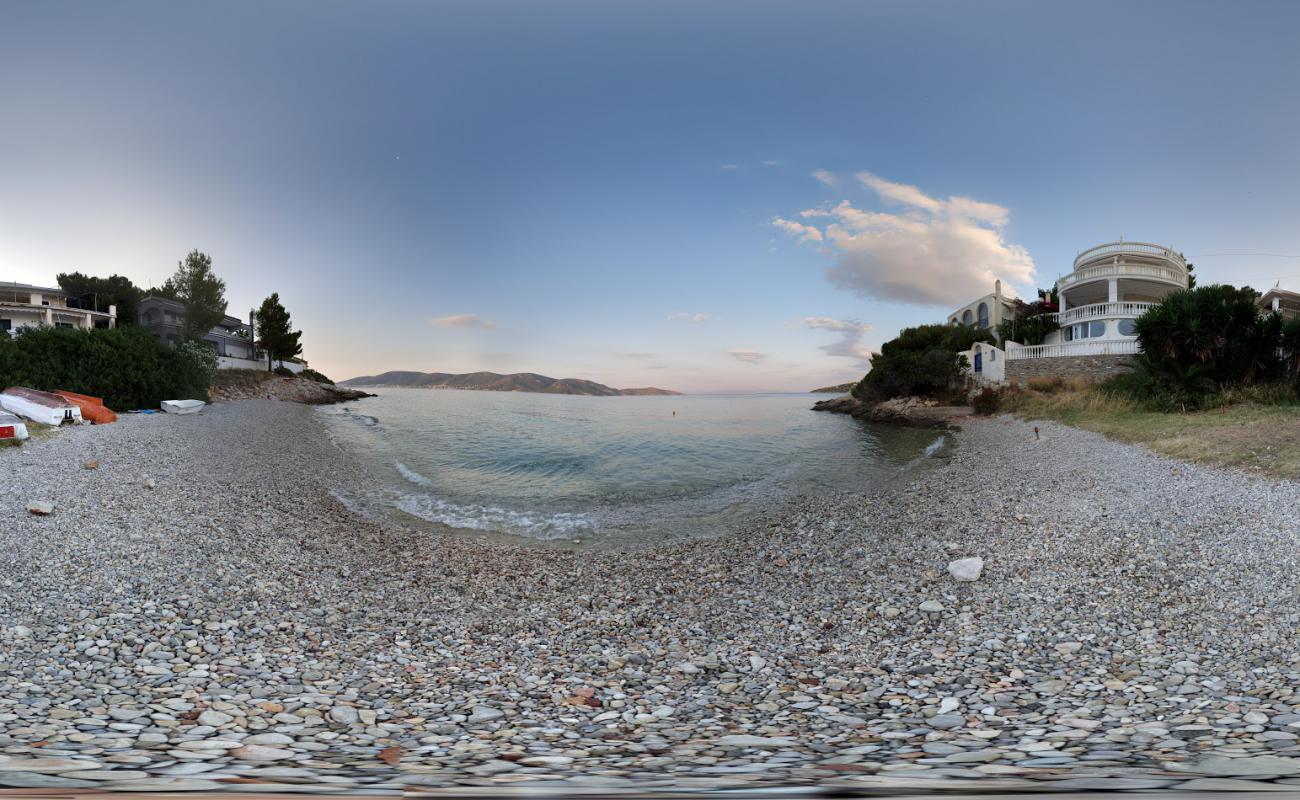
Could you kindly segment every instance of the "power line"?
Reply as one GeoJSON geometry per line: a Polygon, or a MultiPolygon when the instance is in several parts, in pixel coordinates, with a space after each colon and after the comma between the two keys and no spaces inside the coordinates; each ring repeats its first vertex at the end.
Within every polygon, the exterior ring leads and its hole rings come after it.
{"type": "Polygon", "coordinates": [[[1266,257],[1289,258],[1295,258],[1300,259],[1300,254],[1255,253],[1210,253],[1187,256],[1187,258],[1228,257],[1266,257]]]}

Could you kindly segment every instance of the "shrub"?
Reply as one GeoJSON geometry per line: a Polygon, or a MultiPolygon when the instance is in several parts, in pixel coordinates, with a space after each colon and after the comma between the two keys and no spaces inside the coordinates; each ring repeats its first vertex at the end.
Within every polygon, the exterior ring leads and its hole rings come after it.
{"type": "Polygon", "coordinates": [[[1032,376],[1026,382],[1027,386],[1032,390],[1045,393],[1052,393],[1060,389],[1064,386],[1064,379],[1060,376],[1032,376]]]}
{"type": "Polygon", "coordinates": [[[323,374],[311,368],[305,368],[300,374],[301,377],[321,383],[333,385],[334,382],[323,374]]]}
{"type": "Polygon", "coordinates": [[[296,373],[282,365],[277,367],[272,371],[277,375],[287,377],[294,377],[296,373]]]}
{"type": "Polygon", "coordinates": [[[156,407],[165,399],[207,399],[216,360],[210,348],[200,344],[171,348],[164,345],[143,329],[130,327],[111,329],[81,329],[47,328],[25,329],[14,337],[0,336],[0,386],[20,385],[46,391],[67,390],[102,398],[107,406],[119,410],[156,407]]]}
{"type": "Polygon", "coordinates": [[[1000,395],[994,388],[986,387],[974,395],[971,401],[972,407],[977,414],[984,416],[990,416],[997,413],[1000,405],[1000,395]]]}
{"type": "Polygon", "coordinates": [[[1027,303],[1020,300],[1015,301],[1015,315],[998,326],[998,334],[1002,341],[1012,341],[1028,346],[1043,344],[1048,334],[1060,328],[1057,318],[1058,306],[1049,296],[1032,303],[1027,303]]]}
{"type": "Polygon", "coordinates": [[[971,327],[934,324],[903,329],[898,337],[882,345],[881,352],[871,357],[871,370],[853,390],[853,395],[863,401],[877,401],[911,395],[935,395],[949,390],[962,375],[963,359],[957,354],[969,349],[977,342],[992,342],[991,334],[971,327]]]}

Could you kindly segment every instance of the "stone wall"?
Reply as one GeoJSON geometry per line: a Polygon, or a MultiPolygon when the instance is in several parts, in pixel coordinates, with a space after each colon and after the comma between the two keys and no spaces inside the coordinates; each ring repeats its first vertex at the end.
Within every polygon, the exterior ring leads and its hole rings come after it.
{"type": "Polygon", "coordinates": [[[1091,356],[1070,356],[1007,360],[1006,365],[1006,381],[1014,385],[1023,384],[1031,377],[1046,376],[1057,376],[1065,379],[1084,378],[1096,382],[1130,369],[1132,357],[1127,355],[1093,355],[1091,356]]]}

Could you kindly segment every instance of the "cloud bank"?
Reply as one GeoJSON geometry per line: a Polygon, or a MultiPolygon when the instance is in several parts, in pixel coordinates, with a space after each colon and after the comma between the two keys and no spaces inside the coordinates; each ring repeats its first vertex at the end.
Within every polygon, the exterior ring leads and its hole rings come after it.
{"type": "Polygon", "coordinates": [[[819,348],[828,355],[853,359],[865,368],[869,362],[871,351],[864,341],[866,334],[873,329],[871,325],[853,320],[843,320],[827,317],[806,317],[793,321],[807,328],[831,331],[840,334],[839,340],[819,348]]]}
{"type": "Polygon", "coordinates": [[[463,328],[493,329],[496,324],[475,314],[455,314],[433,319],[432,324],[442,327],[463,328]]]}
{"type": "Polygon", "coordinates": [[[706,313],[678,312],[668,315],[667,319],[671,321],[683,321],[693,323],[702,323],[711,320],[711,315],[706,313]]]}
{"type": "Polygon", "coordinates": [[[743,362],[751,364],[756,364],[766,359],[768,355],[762,352],[750,349],[732,349],[727,352],[731,357],[743,362]]]}
{"type": "MultiPolygon", "coordinates": [[[[896,212],[860,209],[846,199],[833,207],[805,209],[797,214],[804,222],[775,216],[771,224],[802,242],[822,244],[837,254],[837,263],[826,273],[833,285],[861,296],[924,305],[955,306],[992,291],[995,280],[1032,287],[1035,265],[1024,247],[1007,242],[1003,234],[1010,215],[1006,207],[957,195],[942,199],[930,196],[915,186],[893,182],[864,171],[854,176],[859,184],[873,192],[884,206],[898,207],[896,212]]],[[[835,177],[820,171],[813,176],[827,186],[836,186],[835,177]]]]}

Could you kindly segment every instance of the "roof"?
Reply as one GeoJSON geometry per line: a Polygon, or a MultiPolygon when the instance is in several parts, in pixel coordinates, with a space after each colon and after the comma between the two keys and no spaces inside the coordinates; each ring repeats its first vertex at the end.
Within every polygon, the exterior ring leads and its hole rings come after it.
{"type": "Polygon", "coordinates": [[[9,282],[0,281],[0,289],[19,290],[34,292],[38,292],[44,294],[55,294],[67,296],[67,292],[59,288],[45,287],[9,282]]]}
{"type": "MultiPolygon", "coordinates": [[[[179,301],[170,298],[153,295],[149,295],[141,299],[140,308],[144,309],[147,304],[152,304],[168,306],[175,310],[183,312],[185,309],[185,305],[179,301]]],[[[245,326],[248,324],[237,318],[229,315],[225,315],[218,325],[230,327],[235,326],[245,326]]]]}
{"type": "Polygon", "coordinates": [[[1271,298],[1276,297],[1282,299],[1287,299],[1300,301],[1300,292],[1282,289],[1276,287],[1268,290],[1259,297],[1259,304],[1266,304],[1271,298]]]}

